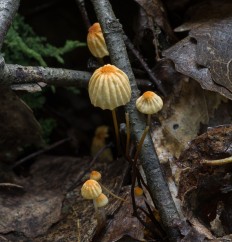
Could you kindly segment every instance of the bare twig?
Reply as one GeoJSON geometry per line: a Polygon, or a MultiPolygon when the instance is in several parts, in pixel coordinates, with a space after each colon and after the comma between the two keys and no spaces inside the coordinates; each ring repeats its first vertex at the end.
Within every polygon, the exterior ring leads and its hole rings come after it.
{"type": "Polygon", "coordinates": [[[81,14],[87,30],[88,30],[91,25],[90,20],[89,20],[87,12],[85,6],[85,1],[83,0],[76,0],[76,2],[78,6],[79,10],[81,14]]]}
{"type": "MultiPolygon", "coordinates": [[[[87,88],[89,80],[92,74],[93,73],[81,71],[57,68],[42,67],[38,66],[37,67],[29,66],[25,66],[10,64],[4,64],[4,59],[2,58],[2,62],[5,66],[4,70],[2,70],[1,75],[1,81],[8,85],[17,85],[26,84],[41,83],[45,83],[51,85],[68,87],[69,86],[75,86],[79,88],[87,88]]],[[[147,87],[152,86],[152,83],[145,79],[137,79],[136,81],[139,86],[143,87],[147,87]]]]}
{"type": "Polygon", "coordinates": [[[86,87],[91,76],[91,73],[82,71],[68,70],[67,69],[42,67],[23,66],[19,65],[6,64],[5,69],[2,75],[3,79],[7,80],[7,84],[22,84],[33,83],[44,82],[48,84],[59,86],[73,86],[77,85],[79,87],[86,87]]]}
{"type": "MultiPolygon", "coordinates": [[[[125,72],[128,76],[131,83],[132,93],[132,97],[130,103],[126,106],[126,110],[130,115],[131,129],[136,140],[138,142],[142,134],[146,124],[144,117],[136,111],[135,106],[136,99],[138,98],[138,90],[126,51],[126,48],[123,39],[122,28],[115,16],[108,0],[91,0],[94,6],[97,17],[101,25],[106,42],[110,55],[112,63],[125,72]]],[[[176,208],[163,173],[150,135],[147,135],[141,153],[141,161],[146,177],[148,186],[151,192],[151,196],[154,203],[158,208],[161,218],[163,224],[171,241],[175,241],[180,238],[180,234],[177,228],[174,228],[174,221],[179,220],[179,215],[176,208]]]]}
{"type": "Polygon", "coordinates": [[[0,49],[1,49],[6,35],[9,28],[18,9],[20,0],[0,0],[0,49]]]}
{"type": "Polygon", "coordinates": [[[127,36],[125,34],[123,35],[125,43],[128,49],[130,50],[140,63],[143,68],[147,73],[152,82],[156,85],[158,89],[165,97],[167,94],[165,90],[162,85],[161,81],[155,77],[155,76],[152,71],[147,64],[140,53],[136,50],[134,46],[127,36]]]}
{"type": "Polygon", "coordinates": [[[51,145],[50,145],[43,149],[35,152],[17,161],[12,167],[13,168],[14,168],[20,165],[33,158],[37,157],[37,156],[42,154],[50,150],[55,148],[56,147],[61,145],[71,140],[71,138],[65,138],[67,139],[63,139],[51,145]]]}

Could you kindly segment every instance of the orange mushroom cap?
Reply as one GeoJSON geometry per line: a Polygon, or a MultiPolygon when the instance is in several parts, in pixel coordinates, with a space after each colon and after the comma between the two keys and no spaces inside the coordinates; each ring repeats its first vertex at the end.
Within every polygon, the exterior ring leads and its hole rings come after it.
{"type": "Polygon", "coordinates": [[[97,181],[99,181],[101,178],[101,173],[97,171],[92,171],[90,174],[90,179],[97,181]]]}
{"type": "Polygon", "coordinates": [[[136,100],[136,106],[138,110],[142,113],[147,114],[152,114],[156,113],[161,110],[163,106],[163,102],[161,98],[158,95],[151,91],[148,91],[146,92],[136,100]]]}
{"type": "Polygon", "coordinates": [[[96,199],[94,199],[95,202],[97,207],[103,207],[107,205],[109,201],[108,200],[107,196],[105,194],[101,193],[96,199]]]}
{"type": "Polygon", "coordinates": [[[103,109],[107,109],[112,110],[119,106],[124,105],[130,101],[131,95],[131,89],[128,77],[122,70],[113,65],[107,64],[102,67],[98,68],[93,74],[89,82],[88,90],[91,102],[94,106],[99,107],[103,109]]]}
{"type": "Polygon", "coordinates": [[[88,199],[94,199],[98,197],[102,192],[102,189],[100,185],[97,181],[90,179],[86,181],[83,185],[81,189],[81,196],[82,194],[83,198],[88,199]]]}
{"type": "Polygon", "coordinates": [[[89,49],[93,56],[97,57],[98,58],[102,58],[109,55],[103,34],[99,23],[95,23],[89,28],[87,38],[87,44],[89,49]]]}
{"type": "Polygon", "coordinates": [[[143,194],[143,189],[140,187],[136,186],[135,188],[134,186],[134,192],[135,196],[142,196],[143,194]]]}

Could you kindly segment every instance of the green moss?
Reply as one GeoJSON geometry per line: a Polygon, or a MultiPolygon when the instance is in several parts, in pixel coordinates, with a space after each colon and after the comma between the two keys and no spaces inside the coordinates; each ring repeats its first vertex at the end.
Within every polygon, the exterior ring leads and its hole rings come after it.
{"type": "Polygon", "coordinates": [[[46,62],[44,58],[49,57],[55,58],[58,62],[63,64],[64,60],[61,56],[68,52],[69,52],[79,47],[86,46],[86,44],[82,42],[75,40],[67,40],[63,47],[56,47],[48,43],[44,37],[37,36],[30,26],[26,24],[22,16],[16,15],[12,25],[8,32],[8,33],[4,42],[3,50],[6,62],[9,63],[14,63],[25,65],[36,65],[47,66],[46,62]]]}
{"type": "MultiPolygon", "coordinates": [[[[46,38],[37,35],[30,26],[25,22],[23,17],[17,14],[12,25],[9,30],[3,45],[3,53],[6,63],[34,66],[37,65],[47,67],[46,58],[54,58],[58,62],[63,64],[64,60],[62,56],[66,53],[71,51],[79,47],[86,46],[86,44],[76,40],[67,40],[63,47],[56,47],[48,43],[47,42],[46,38]]],[[[22,98],[37,114],[42,109],[46,100],[45,94],[47,90],[37,93],[28,93],[22,96],[22,98]]],[[[54,129],[57,125],[56,120],[47,116],[46,118],[42,117],[39,121],[42,127],[43,137],[46,142],[50,141],[49,137],[54,129]]]]}

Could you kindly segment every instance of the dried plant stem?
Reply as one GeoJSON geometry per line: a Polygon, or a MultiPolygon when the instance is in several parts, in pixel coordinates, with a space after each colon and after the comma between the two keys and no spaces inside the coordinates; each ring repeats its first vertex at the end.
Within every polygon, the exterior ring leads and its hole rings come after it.
{"type": "Polygon", "coordinates": [[[151,114],[148,114],[147,119],[147,126],[149,126],[150,128],[151,120],[151,114]]]}
{"type": "Polygon", "coordinates": [[[120,151],[120,147],[119,132],[117,118],[116,114],[116,110],[114,109],[113,108],[112,113],[113,120],[114,126],[116,139],[118,154],[120,151]]]}
{"type": "Polygon", "coordinates": [[[149,129],[149,125],[148,127],[147,125],[144,131],[137,147],[137,150],[134,158],[134,162],[136,163],[138,158],[140,154],[141,148],[142,150],[142,146],[144,142],[144,141],[149,129]]]}
{"type": "Polygon", "coordinates": [[[129,157],[130,139],[130,126],[129,115],[126,111],[125,115],[126,123],[126,157],[129,157]]]}
{"type": "Polygon", "coordinates": [[[117,199],[121,201],[126,202],[126,200],[118,196],[112,192],[106,187],[101,183],[100,182],[101,187],[108,193],[117,199]]]}
{"type": "Polygon", "coordinates": [[[227,164],[232,163],[232,156],[227,158],[215,160],[205,160],[201,161],[201,164],[212,166],[218,166],[227,164]]]}

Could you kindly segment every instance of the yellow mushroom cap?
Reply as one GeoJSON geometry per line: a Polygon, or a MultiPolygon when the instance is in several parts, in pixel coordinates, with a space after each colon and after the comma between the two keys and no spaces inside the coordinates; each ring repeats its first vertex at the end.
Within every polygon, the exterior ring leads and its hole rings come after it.
{"type": "Polygon", "coordinates": [[[81,196],[82,194],[83,198],[88,199],[94,199],[98,197],[102,192],[102,189],[100,185],[97,181],[90,179],[86,181],[83,185],[81,189],[81,196]]]}
{"type": "Polygon", "coordinates": [[[102,193],[95,199],[94,200],[97,207],[103,207],[107,205],[109,201],[108,200],[107,196],[104,194],[102,193]]]}
{"type": "Polygon", "coordinates": [[[107,64],[102,67],[98,68],[93,74],[89,82],[88,90],[91,102],[94,106],[99,107],[103,109],[107,109],[112,110],[119,106],[124,105],[130,101],[131,95],[131,89],[129,80],[126,74],[120,69],[113,65],[107,64]]]}
{"type": "Polygon", "coordinates": [[[90,51],[92,55],[98,58],[102,58],[109,55],[102,31],[99,23],[95,23],[89,28],[87,38],[87,44],[90,51]]]}
{"type": "Polygon", "coordinates": [[[101,178],[101,173],[97,171],[92,171],[90,174],[90,179],[97,181],[99,181],[101,178]]]}
{"type": "Polygon", "coordinates": [[[134,192],[135,196],[142,196],[143,194],[143,189],[140,187],[137,186],[134,188],[134,192]]]}
{"type": "Polygon", "coordinates": [[[158,95],[151,91],[148,91],[146,92],[136,100],[136,106],[138,110],[142,113],[147,114],[152,114],[156,113],[161,110],[163,106],[163,102],[161,98],[158,95]]]}

